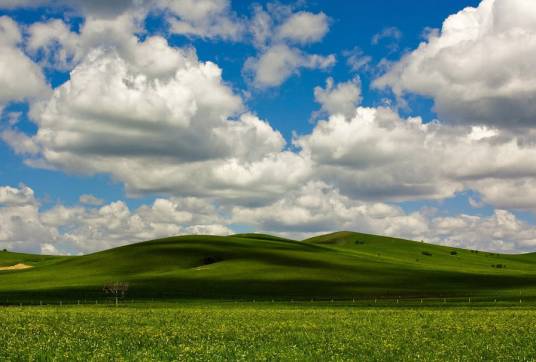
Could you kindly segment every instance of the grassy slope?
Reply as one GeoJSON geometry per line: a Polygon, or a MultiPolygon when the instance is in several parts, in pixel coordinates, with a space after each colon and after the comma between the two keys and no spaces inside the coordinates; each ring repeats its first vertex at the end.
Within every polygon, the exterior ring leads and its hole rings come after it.
{"type": "Polygon", "coordinates": [[[515,296],[520,294],[536,296],[536,254],[514,255],[502,255],[451,248],[392,238],[348,232],[341,232],[313,238],[300,242],[266,235],[242,234],[228,237],[206,236],[191,236],[175,237],[140,243],[79,257],[50,257],[0,252],[0,265],[12,265],[19,262],[35,265],[33,269],[16,271],[0,271],[0,296],[17,295],[63,296],[67,298],[85,298],[103,294],[99,291],[104,283],[115,280],[128,281],[131,285],[129,295],[135,297],[189,297],[228,298],[254,297],[265,298],[312,297],[321,298],[385,296],[446,296],[465,295],[515,296]],[[491,268],[497,264],[507,265],[504,269],[491,268]],[[422,255],[423,250],[432,256],[422,255]],[[458,255],[450,254],[455,249],[458,255]]]}

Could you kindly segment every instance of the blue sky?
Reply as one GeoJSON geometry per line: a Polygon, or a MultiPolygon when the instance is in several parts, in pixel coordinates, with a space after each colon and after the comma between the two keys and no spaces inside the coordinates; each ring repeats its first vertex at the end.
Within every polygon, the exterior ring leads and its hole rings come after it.
{"type": "Polygon", "coordinates": [[[0,244],[13,249],[57,253],[78,253],[164,235],[179,233],[228,233],[245,230],[265,231],[297,237],[344,228],[428,240],[432,242],[510,252],[536,249],[532,197],[532,115],[535,110],[524,101],[533,96],[531,85],[512,87],[531,77],[524,62],[532,48],[515,47],[516,32],[522,31],[529,45],[534,34],[529,22],[534,10],[528,0],[518,0],[504,11],[505,0],[431,2],[382,0],[371,2],[321,1],[269,2],[150,0],[139,2],[29,2],[0,1],[0,44],[5,50],[0,57],[0,66],[16,75],[0,77],[1,128],[0,159],[0,217],[25,219],[47,235],[41,239],[32,232],[22,232],[11,221],[0,229],[0,244]],[[489,49],[502,50],[510,56],[489,55],[489,73],[478,64],[489,49]],[[107,230],[98,217],[113,209],[109,216],[119,227],[107,230]],[[138,217],[147,220],[146,229],[133,227],[138,217]],[[122,79],[103,65],[124,72],[122,79]],[[140,88],[130,93],[137,78],[140,88]],[[157,208],[165,204],[168,214],[157,208]],[[214,68],[222,73],[213,78],[214,68]],[[135,96],[139,104],[128,103],[135,96]],[[140,142],[147,131],[147,143],[140,142]],[[261,34],[263,20],[267,30],[261,34]]]}

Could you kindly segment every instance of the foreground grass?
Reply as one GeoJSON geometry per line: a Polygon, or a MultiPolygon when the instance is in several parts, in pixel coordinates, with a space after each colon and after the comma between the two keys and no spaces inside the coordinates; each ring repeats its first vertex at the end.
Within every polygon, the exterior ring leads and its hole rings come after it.
{"type": "Polygon", "coordinates": [[[252,304],[230,304],[215,305],[185,304],[181,305],[124,307],[94,306],[0,308],[0,361],[35,360],[79,360],[83,361],[138,360],[341,360],[528,360],[536,360],[536,309],[491,307],[470,309],[462,307],[438,308],[319,306],[260,303],[252,304]]]}

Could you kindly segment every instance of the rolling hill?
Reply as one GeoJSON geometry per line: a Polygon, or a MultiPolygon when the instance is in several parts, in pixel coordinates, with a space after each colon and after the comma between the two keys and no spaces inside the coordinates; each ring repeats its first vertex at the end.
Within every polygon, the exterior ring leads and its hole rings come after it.
{"type": "Polygon", "coordinates": [[[330,298],[411,297],[497,296],[505,298],[536,297],[536,254],[508,255],[453,248],[394,238],[350,232],[340,232],[298,241],[260,234],[240,234],[229,236],[179,236],[138,243],[82,256],[60,257],[0,252],[0,267],[24,264],[33,268],[17,270],[0,270],[0,298],[63,298],[82,299],[102,296],[102,286],[109,281],[121,281],[130,283],[128,295],[133,298],[257,298],[261,299],[308,298],[326,299],[330,298]]]}

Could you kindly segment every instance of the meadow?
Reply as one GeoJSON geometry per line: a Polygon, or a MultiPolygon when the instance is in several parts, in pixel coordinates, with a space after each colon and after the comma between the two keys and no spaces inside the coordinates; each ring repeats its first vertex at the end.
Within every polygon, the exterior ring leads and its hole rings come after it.
{"type": "Polygon", "coordinates": [[[381,236],[347,232],[339,232],[299,241],[258,234],[246,234],[227,236],[181,236],[143,242],[81,256],[46,256],[0,251],[0,361],[190,361],[228,360],[357,361],[423,360],[427,361],[536,360],[536,253],[511,255],[461,249],[381,236]],[[128,283],[128,291],[117,308],[110,295],[104,293],[103,286],[113,282],[128,283]]]}
{"type": "Polygon", "coordinates": [[[377,298],[458,298],[481,297],[504,300],[536,299],[536,254],[509,255],[462,249],[388,237],[348,232],[339,232],[301,241],[289,240],[268,235],[252,234],[225,236],[181,236],[143,242],[81,256],[47,256],[6,252],[0,252],[0,267],[9,267],[20,264],[32,267],[20,270],[0,270],[0,303],[21,301],[26,303],[44,300],[69,302],[103,298],[103,285],[110,282],[124,282],[129,284],[128,299],[242,299],[287,300],[377,298]]]}
{"type": "Polygon", "coordinates": [[[498,360],[527,361],[536,359],[536,310],[530,307],[516,306],[404,306],[364,305],[313,303],[212,303],[139,304],[116,307],[107,305],[87,306],[1,307],[0,312],[0,361],[68,361],[151,360],[174,361],[239,360],[348,361],[387,361],[391,360],[456,361],[498,360]]]}

